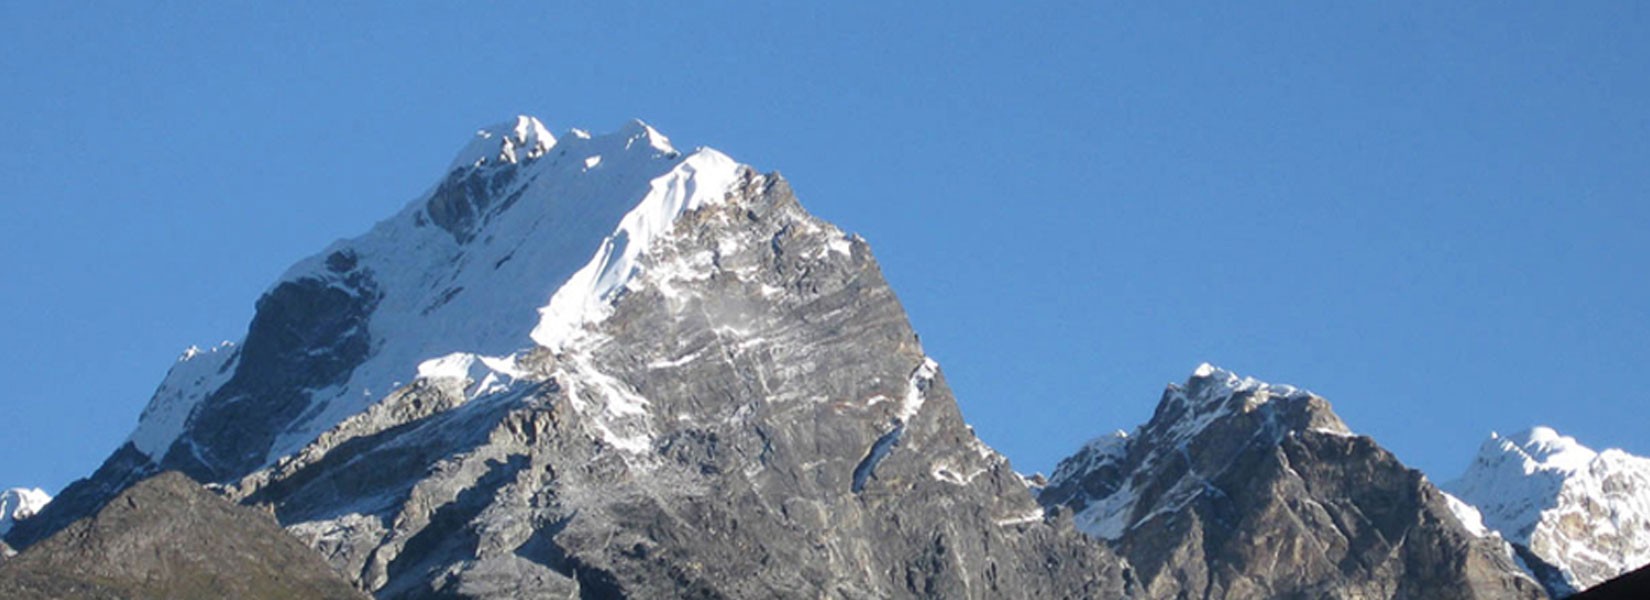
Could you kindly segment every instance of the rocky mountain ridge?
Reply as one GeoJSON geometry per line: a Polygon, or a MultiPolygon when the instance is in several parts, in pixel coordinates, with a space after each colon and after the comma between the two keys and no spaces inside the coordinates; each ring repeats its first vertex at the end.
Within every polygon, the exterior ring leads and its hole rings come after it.
{"type": "Polygon", "coordinates": [[[865,242],[807,213],[781,175],[760,172],[710,148],[684,152],[641,121],[604,136],[573,129],[555,137],[537,118],[521,117],[478,132],[436,184],[394,216],[293,266],[261,298],[243,339],[185,353],[160,385],[131,437],[94,473],[5,536],[17,547],[52,544],[161,471],[178,470],[232,500],[267,511],[352,586],[380,598],[455,597],[1217,597],[1534,598],[1543,592],[1476,512],[1350,429],[1311,392],[1245,378],[1206,364],[1166,391],[1154,417],[1133,433],[1102,437],[1063,462],[1045,487],[1021,476],[965,424],[939,364],[926,354],[865,242]]]}
{"type": "Polygon", "coordinates": [[[981,444],[962,420],[938,364],[927,357],[865,244],[805,212],[781,176],[756,172],[711,149],[680,153],[652,128],[638,122],[605,137],[574,130],[552,139],[536,119],[483,130],[431,192],[362,237],[340,242],[295,266],[262,298],[244,341],[186,355],[167,377],[130,441],[12,540],[37,541],[157,469],[178,469],[249,505],[265,507],[356,586],[379,597],[866,597],[1121,596],[1128,585],[1124,564],[1065,524],[1046,518],[1006,459],[981,444]]]}
{"type": "Polygon", "coordinates": [[[164,473],[131,486],[97,512],[0,565],[0,597],[18,600],[73,598],[112,599],[277,598],[352,599],[365,598],[300,542],[283,533],[268,515],[224,501],[181,474],[164,473]]]}
{"type": "Polygon", "coordinates": [[[1318,395],[1290,386],[1272,385],[1204,364],[1186,382],[1166,389],[1153,417],[1133,434],[1119,433],[1097,439],[1061,463],[1038,498],[1047,507],[1073,509],[1079,528],[1109,543],[1131,564],[1145,597],[1324,598],[1537,598],[1545,595],[1536,581],[1521,572],[1504,546],[1475,536],[1453,515],[1445,495],[1417,471],[1407,468],[1369,438],[1355,435],[1318,395]]]}

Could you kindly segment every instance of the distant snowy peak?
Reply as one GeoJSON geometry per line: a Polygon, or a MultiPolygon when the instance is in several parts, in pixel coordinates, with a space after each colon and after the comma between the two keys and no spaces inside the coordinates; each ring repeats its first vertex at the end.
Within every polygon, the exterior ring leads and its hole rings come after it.
{"type": "MultiPolygon", "coordinates": [[[[1322,399],[1309,391],[1290,385],[1274,384],[1243,376],[1208,363],[1204,363],[1196,368],[1186,383],[1169,385],[1154,417],[1146,427],[1164,428],[1157,433],[1182,442],[1194,437],[1213,422],[1230,415],[1247,413],[1267,407],[1275,401],[1306,402],[1314,400],[1323,404],[1322,399]]],[[[1340,419],[1327,410],[1307,411],[1311,422],[1304,427],[1326,433],[1353,435],[1340,419]]]]}
{"type": "Polygon", "coordinates": [[[1650,562],[1650,460],[1613,449],[1597,452],[1548,427],[1537,427],[1511,435],[1492,434],[1462,477],[1445,484],[1443,488],[1479,510],[1485,526],[1563,571],[1570,585],[1583,589],[1650,562]]]}
{"type": "Polygon", "coordinates": [[[1184,462],[1187,448],[1201,445],[1204,438],[1223,439],[1237,435],[1249,440],[1276,445],[1286,436],[1308,431],[1339,436],[1354,435],[1320,397],[1294,386],[1271,384],[1205,363],[1197,367],[1184,384],[1168,384],[1152,419],[1131,434],[1119,431],[1092,440],[1058,465],[1040,498],[1045,504],[1065,503],[1078,508],[1077,525],[1089,534],[1115,541],[1132,526],[1155,515],[1172,512],[1206,490],[1197,478],[1189,477],[1153,498],[1143,498],[1136,475],[1151,475],[1159,466],[1184,462]]]}
{"type": "Polygon", "coordinates": [[[0,537],[8,532],[16,521],[26,519],[33,516],[46,506],[53,499],[50,495],[38,488],[12,488],[0,493],[0,537]]]}
{"type": "Polygon", "coordinates": [[[1580,444],[1572,437],[1561,435],[1552,428],[1539,426],[1503,438],[1492,432],[1491,438],[1481,450],[1481,454],[1517,455],[1524,459],[1526,473],[1539,470],[1567,473],[1573,473],[1586,469],[1599,454],[1580,444]]]}
{"type": "Polygon", "coordinates": [[[478,130],[472,140],[454,159],[448,171],[465,168],[513,164],[542,156],[555,145],[556,139],[538,119],[530,116],[518,116],[514,120],[478,130]]]}

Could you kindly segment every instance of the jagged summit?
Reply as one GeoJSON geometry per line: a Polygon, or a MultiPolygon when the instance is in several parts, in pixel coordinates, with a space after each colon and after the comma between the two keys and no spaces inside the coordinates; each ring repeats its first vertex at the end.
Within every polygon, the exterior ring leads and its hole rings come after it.
{"type": "Polygon", "coordinates": [[[980,442],[964,422],[937,363],[927,356],[865,242],[808,213],[779,175],[759,173],[712,149],[678,152],[666,137],[639,120],[603,136],[572,130],[552,140],[535,121],[484,131],[429,191],[361,236],[344,240],[293,266],[264,294],[242,341],[190,355],[173,367],[130,442],[6,541],[23,547],[39,541],[158,469],[178,469],[245,504],[262,506],[356,585],[378,597],[1120,597],[1128,581],[1121,562],[1062,521],[1047,518],[1006,459],[980,442]]]}
{"type": "Polygon", "coordinates": [[[449,171],[462,169],[513,164],[542,156],[556,143],[556,139],[538,118],[522,115],[510,121],[483,128],[477,131],[472,141],[456,155],[449,167],[449,171]]]}
{"type": "Polygon", "coordinates": [[[672,228],[680,215],[722,200],[737,182],[756,174],[712,148],[681,155],[653,127],[635,120],[611,134],[592,136],[576,131],[556,140],[536,118],[526,117],[480,131],[454,162],[458,165],[429,193],[362,236],[340,242],[292,267],[259,303],[261,308],[243,343],[189,356],[163,383],[133,438],[140,453],[209,480],[236,476],[293,451],[394,388],[421,378],[447,377],[470,381],[472,397],[496,390],[524,376],[518,360],[534,347],[557,348],[603,317],[637,272],[640,253],[672,228]],[[246,396],[287,397],[263,414],[243,415],[237,407],[246,396]],[[244,421],[261,422],[263,431],[245,432],[244,421]],[[284,351],[294,345],[306,346],[301,354],[284,351]],[[322,310],[295,315],[300,306],[322,310]],[[280,372],[275,381],[253,381],[280,372]],[[243,369],[248,360],[264,366],[243,369]]]}
{"type": "Polygon", "coordinates": [[[1294,386],[1271,384],[1203,363],[1184,383],[1168,385],[1152,418],[1130,435],[1119,432],[1093,440],[1061,463],[1037,498],[1050,511],[1071,509],[1078,528],[1107,542],[1131,563],[1145,597],[1438,597],[1438,590],[1461,590],[1454,597],[1538,597],[1535,581],[1524,578],[1494,542],[1477,539],[1454,517],[1447,497],[1368,438],[1352,434],[1324,399],[1294,386]]]}
{"type": "Polygon", "coordinates": [[[1097,472],[1111,472],[1127,464],[1151,466],[1182,460],[1185,449],[1207,436],[1241,435],[1264,444],[1277,444],[1284,436],[1303,431],[1345,436],[1352,433],[1328,407],[1327,401],[1292,385],[1274,385],[1205,363],[1198,366],[1183,384],[1168,384],[1152,419],[1131,434],[1120,431],[1093,440],[1058,465],[1040,499],[1046,503],[1071,497],[1079,528],[1100,538],[1116,540],[1135,524],[1172,511],[1205,491],[1195,478],[1184,480],[1165,490],[1156,490],[1143,496],[1132,479],[1117,481],[1118,487],[1079,492],[1081,481],[1097,472]]]}
{"type": "Polygon", "coordinates": [[[1650,460],[1614,448],[1598,452],[1549,427],[1539,426],[1509,436],[1492,433],[1462,476],[1442,486],[1480,511],[1486,528],[1496,531],[1532,558],[1554,566],[1562,580],[1549,582],[1549,589],[1583,589],[1650,562],[1650,460]]]}
{"type": "Polygon", "coordinates": [[[1226,370],[1204,362],[1196,368],[1184,384],[1169,384],[1157,411],[1162,419],[1155,415],[1152,421],[1167,427],[1166,433],[1182,439],[1193,437],[1210,424],[1226,416],[1264,409],[1270,411],[1274,402],[1281,401],[1288,405],[1303,403],[1307,410],[1296,411],[1307,419],[1306,427],[1323,432],[1345,435],[1353,434],[1328,408],[1327,402],[1309,391],[1288,384],[1272,384],[1226,370]]]}

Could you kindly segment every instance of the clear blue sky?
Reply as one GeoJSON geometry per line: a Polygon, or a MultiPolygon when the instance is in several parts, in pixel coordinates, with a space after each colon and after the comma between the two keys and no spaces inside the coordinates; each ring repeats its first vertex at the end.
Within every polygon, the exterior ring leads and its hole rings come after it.
{"type": "Polygon", "coordinates": [[[633,116],[650,121],[683,147],[711,145],[764,170],[782,170],[814,212],[866,237],[977,431],[1024,470],[1045,470],[1088,438],[1148,419],[1165,382],[1183,380],[1201,360],[1325,394],[1347,422],[1441,480],[1458,474],[1486,434],[1548,423],[1590,445],[1650,454],[1650,387],[1642,384],[1650,349],[1650,9],[1641,3],[1293,3],[1289,6],[1081,6],[1071,3],[923,3],[827,8],[816,3],[706,3],[691,9],[608,3],[296,3],[101,3],[95,6],[0,0],[0,428],[0,485],[57,488],[91,471],[127,434],[165,371],[185,346],[241,337],[258,295],[291,263],[388,215],[428,187],[475,128],[527,112],[556,129],[611,130],[633,116]]]}

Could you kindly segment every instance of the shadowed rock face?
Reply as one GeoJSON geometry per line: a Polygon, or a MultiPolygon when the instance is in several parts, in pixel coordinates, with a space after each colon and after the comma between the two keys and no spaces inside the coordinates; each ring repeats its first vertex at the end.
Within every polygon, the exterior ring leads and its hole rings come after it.
{"type": "Polygon", "coordinates": [[[118,493],[144,478],[154,474],[156,470],[150,460],[128,442],[113,453],[92,476],[72,483],[39,513],[33,517],[19,521],[6,536],[6,541],[16,548],[26,548],[84,517],[93,514],[118,493]]]}
{"type": "Polygon", "coordinates": [[[1184,386],[1170,386],[1153,419],[1130,438],[1094,444],[1063,463],[1039,498],[1046,506],[1068,506],[1077,511],[1079,525],[1106,538],[1128,560],[1148,597],[1449,598],[1536,598],[1545,595],[1535,581],[1523,576],[1502,547],[1470,535],[1450,512],[1441,493],[1417,471],[1405,467],[1371,439],[1352,435],[1319,396],[1285,386],[1270,386],[1205,367],[1184,386]]]}
{"type": "Polygon", "coordinates": [[[190,418],[190,429],[175,443],[160,462],[161,468],[180,470],[206,482],[236,477],[264,463],[276,436],[299,417],[310,401],[309,392],[344,380],[369,351],[368,316],[378,296],[370,273],[355,270],[352,261],[343,256],[328,262],[332,281],[310,278],[282,283],[260,299],[244,345],[240,348],[235,373],[226,384],[205,400],[190,418]]]}
{"type": "Polygon", "coordinates": [[[1572,600],[1639,600],[1650,597],[1650,566],[1645,566],[1616,577],[1571,597],[1572,600]]]}
{"type": "Polygon", "coordinates": [[[0,566],[0,597],[17,599],[50,598],[362,598],[366,597],[333,572],[314,552],[283,532],[268,515],[224,501],[181,474],[169,471],[131,486],[96,514],[75,523],[0,566]]]}
{"type": "Polygon", "coordinates": [[[667,242],[650,250],[644,276],[595,333],[561,353],[540,352],[534,383],[465,402],[462,383],[425,382],[409,386],[275,469],[252,475],[237,488],[247,502],[272,505],[282,523],[379,597],[516,597],[582,594],[586,597],[1115,597],[1125,593],[1120,562],[1062,522],[1045,518],[1005,459],[982,445],[964,424],[942,376],[927,359],[865,245],[806,214],[778,176],[746,175],[732,202],[684,216],[667,242]]]}
{"type": "Polygon", "coordinates": [[[369,340],[365,319],[378,298],[370,274],[356,269],[351,260],[344,256],[329,261],[329,280],[308,278],[279,285],[259,299],[245,342],[224,367],[233,373],[223,386],[204,399],[189,418],[189,427],[158,461],[144,455],[130,442],[119,447],[92,476],[72,483],[60,495],[61,504],[50,504],[35,517],[22,522],[5,536],[8,541],[24,548],[94,511],[136,481],[163,470],[179,470],[201,481],[234,480],[264,463],[274,439],[308,407],[311,392],[347,378],[353,367],[367,356],[369,340]]]}

